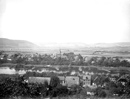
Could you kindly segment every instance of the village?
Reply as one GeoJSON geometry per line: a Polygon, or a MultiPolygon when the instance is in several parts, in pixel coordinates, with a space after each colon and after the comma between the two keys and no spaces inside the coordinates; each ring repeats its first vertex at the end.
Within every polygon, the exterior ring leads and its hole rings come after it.
{"type": "MultiPolygon", "coordinates": [[[[0,82],[1,88],[1,90],[5,90],[6,88],[2,87],[4,84],[4,86],[13,86],[19,89],[20,90],[14,94],[17,95],[21,94],[25,95],[26,91],[29,90],[28,95],[31,95],[32,97],[36,95],[43,95],[44,97],[52,95],[52,96],[56,97],[60,95],[64,95],[63,92],[67,95],[81,94],[81,93],[85,94],[85,97],[89,96],[108,97],[118,97],[124,95],[128,96],[130,92],[129,89],[130,78],[129,67],[129,57],[95,57],[85,56],[85,57],[79,54],[74,54],[73,52],[67,53],[59,53],[54,55],[50,54],[37,54],[39,53],[32,54],[18,53],[8,54],[4,52],[1,52],[0,57],[0,70],[2,70],[0,73],[2,82],[0,82]],[[40,86],[44,87],[41,90],[40,86]],[[44,89],[46,91],[41,91],[44,89]],[[21,93],[21,89],[22,91],[24,93],[21,93]],[[120,67],[120,66],[124,66],[125,67],[120,67]],[[9,72],[5,72],[3,71],[8,71],[9,72]],[[18,80],[21,79],[23,80],[18,80]]],[[[7,89],[10,93],[11,89],[10,87],[10,91],[7,87],[7,89]]]]}
{"type": "MultiPolygon", "coordinates": [[[[49,76],[48,72],[49,73],[51,74],[49,75],[54,75],[59,78],[60,83],[62,86],[66,86],[70,91],[73,85],[74,86],[79,86],[84,89],[86,89],[87,87],[86,93],[89,97],[90,94],[90,96],[95,95],[95,91],[93,91],[100,87],[101,88],[105,90],[108,86],[108,85],[112,83],[115,84],[115,85],[120,83],[122,86],[126,87],[127,85],[130,81],[130,74],[124,71],[124,73],[121,71],[107,71],[107,72],[103,70],[98,71],[97,74],[95,71],[95,73],[91,71],[91,72],[86,71],[82,70],[84,68],[80,67],[79,66],[78,71],[76,71],[72,70],[72,72],[69,68],[67,69],[71,71],[67,71],[70,73],[66,73],[63,71],[61,72],[60,70],[59,72],[54,70],[50,71],[49,70],[47,71],[44,70],[44,73],[40,74],[39,73],[42,73],[40,72],[38,73],[38,70],[37,73],[36,72],[34,77],[32,73],[30,77],[29,75],[31,74],[27,73],[28,75],[28,79],[26,79],[26,82],[30,83],[45,84],[43,83],[48,82],[48,84],[50,84],[51,78],[53,76],[49,76]],[[48,73],[45,73],[46,72],[48,73]]],[[[117,95],[117,96],[121,94],[115,93],[117,94],[113,93],[113,95],[117,95]]],[[[49,68],[51,68],[50,66],[49,68]]],[[[91,69],[90,67],[89,69],[91,69]]],[[[124,88],[123,90],[125,90],[124,88]]]]}

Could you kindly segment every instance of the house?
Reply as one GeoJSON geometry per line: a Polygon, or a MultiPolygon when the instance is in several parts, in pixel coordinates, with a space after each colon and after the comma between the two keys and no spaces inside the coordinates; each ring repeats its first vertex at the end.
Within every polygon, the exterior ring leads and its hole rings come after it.
{"type": "Polygon", "coordinates": [[[65,81],[65,77],[63,76],[58,76],[58,77],[60,80],[60,84],[64,86],[67,86],[67,83],[65,81]]]}
{"type": "Polygon", "coordinates": [[[3,60],[4,59],[4,55],[0,55],[0,59],[3,60]]]}
{"type": "Polygon", "coordinates": [[[92,57],[85,56],[83,59],[85,63],[86,62],[90,61],[92,57]]]}
{"type": "Polygon", "coordinates": [[[74,62],[78,62],[83,61],[83,57],[79,54],[77,55],[75,55],[74,58],[74,62]]]}
{"type": "Polygon", "coordinates": [[[127,60],[125,61],[130,62],[130,58],[121,58],[120,61],[122,61],[127,60]]]}
{"type": "Polygon", "coordinates": [[[94,95],[93,89],[87,86],[87,87],[84,88],[85,91],[88,96],[90,96],[94,95]]]}
{"type": "Polygon", "coordinates": [[[58,76],[59,80],[60,78],[60,83],[64,86],[71,87],[73,85],[79,85],[79,77],[75,76],[58,76]]]}
{"type": "Polygon", "coordinates": [[[114,82],[116,82],[116,78],[114,77],[110,77],[110,80],[114,82]]]}
{"type": "Polygon", "coordinates": [[[83,87],[85,87],[91,85],[91,75],[83,75],[82,79],[83,81],[83,87]]]}
{"type": "Polygon", "coordinates": [[[122,83],[122,85],[124,85],[129,82],[129,76],[125,75],[124,75],[120,77],[117,81],[122,83]]]}
{"type": "Polygon", "coordinates": [[[71,87],[73,85],[79,85],[79,77],[75,76],[58,76],[60,80],[60,83],[64,86],[71,87]]]}
{"type": "Polygon", "coordinates": [[[43,83],[47,81],[49,85],[50,83],[51,78],[49,77],[29,77],[28,82],[30,83],[34,83],[45,84],[43,83]]]}
{"type": "Polygon", "coordinates": [[[76,75],[76,71],[73,70],[70,75],[76,75]]]}
{"type": "Polygon", "coordinates": [[[71,87],[73,85],[79,85],[79,77],[77,76],[67,76],[66,75],[65,80],[67,87],[71,87]]]}

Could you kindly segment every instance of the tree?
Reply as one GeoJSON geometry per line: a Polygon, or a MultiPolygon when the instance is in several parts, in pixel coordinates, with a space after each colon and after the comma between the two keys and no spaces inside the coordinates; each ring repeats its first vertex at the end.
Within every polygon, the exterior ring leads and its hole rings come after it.
{"type": "Polygon", "coordinates": [[[129,66],[130,64],[127,60],[122,60],[124,61],[121,61],[120,65],[121,63],[121,66],[129,66]]]}
{"type": "Polygon", "coordinates": [[[50,86],[52,89],[56,87],[60,84],[60,79],[56,76],[52,76],[50,82],[50,86]]]}

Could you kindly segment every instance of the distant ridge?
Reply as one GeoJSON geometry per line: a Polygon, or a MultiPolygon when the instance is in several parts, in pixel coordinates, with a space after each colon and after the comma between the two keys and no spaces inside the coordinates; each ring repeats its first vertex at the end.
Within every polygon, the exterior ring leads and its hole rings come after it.
{"type": "Polygon", "coordinates": [[[38,48],[39,46],[28,41],[22,40],[13,40],[5,38],[0,38],[0,48],[26,48],[30,49],[34,48],[38,48]]]}
{"type": "Polygon", "coordinates": [[[69,50],[67,49],[72,50],[70,49],[75,50],[86,51],[90,50],[88,51],[109,51],[118,52],[116,51],[121,52],[119,51],[123,52],[128,51],[126,52],[130,51],[130,42],[124,42],[110,43],[101,43],[89,44],[77,42],[78,43],[74,42],[66,43],[62,43],[58,42],[60,43],[43,43],[39,44],[40,47],[46,49],[50,50],[51,49],[65,49],[69,50]]]}
{"type": "Polygon", "coordinates": [[[92,46],[99,47],[130,47],[130,42],[118,42],[116,43],[97,43],[92,46]]]}
{"type": "Polygon", "coordinates": [[[129,51],[130,53],[130,42],[126,42],[112,43],[103,43],[89,44],[77,42],[76,44],[76,42],[60,43],[61,42],[57,43],[43,43],[36,45],[37,43],[35,44],[31,42],[24,40],[13,40],[5,38],[0,38],[0,47],[1,49],[5,49],[5,50],[9,48],[10,49],[19,49],[17,50],[22,49],[20,50],[24,49],[35,50],[39,51],[40,50],[45,50],[43,51],[48,50],[48,51],[50,50],[65,49],[69,50],[73,49],[71,50],[78,50],[85,51],[89,50],[94,51],[129,51]]]}
{"type": "Polygon", "coordinates": [[[40,46],[46,48],[87,48],[87,47],[91,48],[96,47],[103,48],[118,47],[130,47],[130,42],[126,42],[112,43],[100,43],[90,44],[82,43],[76,42],[78,43],[74,42],[66,43],[62,43],[58,42],[60,43],[45,43],[37,44],[40,46]]]}

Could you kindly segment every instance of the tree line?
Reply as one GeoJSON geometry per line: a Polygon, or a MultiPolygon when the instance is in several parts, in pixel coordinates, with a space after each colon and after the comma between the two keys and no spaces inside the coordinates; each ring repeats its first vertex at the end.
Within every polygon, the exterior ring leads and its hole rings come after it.
{"type": "Polygon", "coordinates": [[[23,55],[24,54],[18,53],[14,54],[9,57],[9,54],[3,53],[1,51],[0,56],[2,56],[2,58],[0,58],[0,64],[6,63],[21,64],[26,64],[43,65],[67,65],[86,66],[90,65],[101,66],[116,67],[121,66],[128,67],[130,66],[130,62],[125,59],[124,59],[120,57],[97,57],[99,56],[95,57],[94,56],[92,57],[84,57],[81,55],[80,54],[76,55],[73,52],[69,53],[65,53],[62,55],[56,56],[54,57],[53,55],[45,54],[33,54],[33,56],[31,56],[27,54],[23,55]]]}

